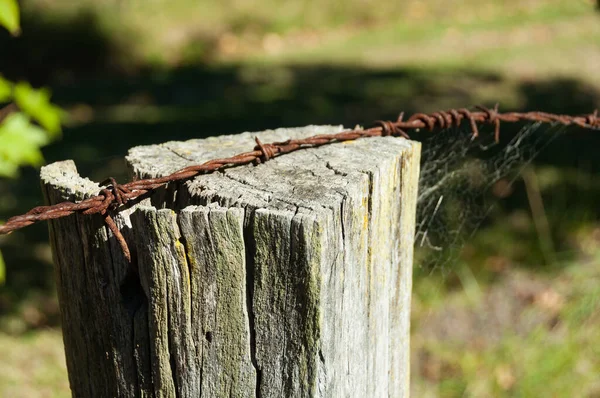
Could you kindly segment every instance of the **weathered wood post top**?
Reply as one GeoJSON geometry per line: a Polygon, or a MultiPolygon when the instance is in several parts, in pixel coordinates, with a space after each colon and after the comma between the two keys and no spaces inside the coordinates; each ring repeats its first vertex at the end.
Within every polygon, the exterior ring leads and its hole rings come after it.
{"type": "MultiPolygon", "coordinates": [[[[321,146],[278,157],[264,164],[235,167],[168,186],[114,216],[132,252],[133,263],[129,266],[116,240],[99,216],[75,215],[50,222],[69,378],[73,395],[79,397],[407,397],[409,389],[409,324],[413,251],[420,144],[399,138],[379,137],[321,146]]],[[[163,176],[188,166],[250,150],[257,135],[263,143],[341,131],[341,126],[309,126],[131,148],[127,160],[134,177],[140,178],[163,176]]],[[[99,193],[98,185],[78,175],[72,161],[55,163],[42,169],[42,182],[48,201],[52,204],[68,199],[79,199],[99,193]]]]}

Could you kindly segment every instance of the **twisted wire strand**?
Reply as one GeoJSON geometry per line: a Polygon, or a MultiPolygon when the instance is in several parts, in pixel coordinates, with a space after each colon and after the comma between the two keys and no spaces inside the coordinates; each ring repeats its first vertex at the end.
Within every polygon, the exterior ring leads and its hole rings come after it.
{"type": "Polygon", "coordinates": [[[430,114],[420,113],[413,114],[405,122],[403,113],[394,121],[377,121],[374,127],[363,129],[357,128],[332,134],[322,134],[300,139],[291,139],[283,142],[263,143],[256,137],[256,145],[252,151],[241,153],[231,157],[211,160],[201,164],[189,166],[166,176],[133,181],[119,185],[112,177],[99,184],[102,188],[97,195],[78,202],[64,202],[48,206],[38,206],[24,214],[12,217],[4,224],[0,226],[0,236],[41,221],[50,220],[68,216],[78,212],[86,215],[101,214],[120,245],[127,260],[131,261],[130,251],[111,214],[136,199],[170,182],[187,180],[196,176],[210,173],[227,168],[250,164],[264,163],[276,157],[302,149],[311,148],[338,142],[350,141],[362,138],[384,136],[399,136],[410,139],[408,132],[424,129],[432,132],[452,127],[460,127],[464,121],[468,121],[473,139],[479,136],[478,124],[490,124],[494,126],[494,137],[497,143],[500,138],[500,126],[502,122],[538,122],[577,126],[588,129],[600,129],[600,120],[597,110],[587,115],[575,116],[555,114],[537,111],[521,113],[517,112],[498,113],[498,104],[492,109],[478,106],[474,112],[464,108],[435,112],[430,114]]]}

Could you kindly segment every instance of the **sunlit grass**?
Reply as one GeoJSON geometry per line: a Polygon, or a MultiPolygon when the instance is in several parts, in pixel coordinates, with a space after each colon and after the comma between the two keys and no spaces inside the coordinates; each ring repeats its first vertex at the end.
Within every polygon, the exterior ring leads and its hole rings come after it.
{"type": "Polygon", "coordinates": [[[374,67],[404,66],[426,68],[442,68],[446,70],[465,68],[482,71],[497,71],[508,77],[529,79],[553,76],[567,76],[581,78],[600,86],[600,79],[594,71],[600,62],[600,26],[597,15],[591,12],[590,7],[578,2],[551,4],[524,15],[502,15],[487,21],[472,20],[462,23],[445,21],[428,23],[412,23],[405,21],[355,32],[331,38],[326,37],[316,45],[307,47],[281,46],[282,50],[272,53],[255,52],[242,57],[258,62],[268,59],[274,62],[287,62],[308,63],[322,61],[364,65],[374,67]]]}
{"type": "Polygon", "coordinates": [[[596,396],[600,391],[600,383],[597,376],[600,372],[600,288],[596,283],[600,275],[600,252],[596,251],[589,260],[579,259],[554,270],[549,276],[527,271],[516,278],[509,272],[500,272],[493,289],[484,281],[480,281],[483,293],[481,304],[473,306],[465,292],[469,288],[460,284],[448,290],[447,279],[442,281],[435,275],[421,275],[416,278],[413,299],[413,392],[415,396],[472,397],[549,396],[553,397],[596,396]],[[453,322],[467,321],[467,328],[477,323],[477,329],[443,335],[453,322]],[[498,289],[505,304],[490,304],[495,300],[494,289],[498,289]]]}
{"type": "Polygon", "coordinates": [[[60,332],[55,330],[40,330],[25,335],[13,336],[0,333],[0,352],[2,356],[0,363],[0,397],[71,397],[68,381],[64,356],[62,338],[60,332]]]}
{"type": "Polygon", "coordinates": [[[465,58],[461,46],[468,53],[480,53],[482,47],[531,47],[543,39],[544,33],[532,31],[538,26],[551,27],[566,21],[572,25],[554,34],[553,41],[572,36],[571,30],[594,29],[593,2],[583,0],[533,0],[487,1],[465,0],[450,3],[440,0],[418,1],[379,1],[375,4],[361,0],[286,1],[262,0],[214,2],[206,0],[188,0],[140,2],[100,1],[85,0],[74,3],[67,0],[44,1],[34,0],[26,4],[26,9],[42,11],[45,18],[61,21],[83,12],[92,13],[97,17],[100,26],[120,42],[127,45],[126,62],[169,64],[201,60],[236,61],[305,62],[360,62],[370,65],[398,63],[420,64],[423,60],[456,64],[458,56],[466,62],[473,62],[471,54],[465,58]]]}

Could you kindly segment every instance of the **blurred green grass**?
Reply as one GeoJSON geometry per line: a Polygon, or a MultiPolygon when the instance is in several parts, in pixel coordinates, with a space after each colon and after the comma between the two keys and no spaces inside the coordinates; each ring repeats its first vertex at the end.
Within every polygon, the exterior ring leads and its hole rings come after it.
{"type": "Polygon", "coordinates": [[[4,397],[71,397],[68,380],[60,330],[45,329],[17,336],[8,335],[0,332],[0,349],[3,358],[0,362],[0,395],[4,397]]]}
{"type": "Polygon", "coordinates": [[[600,229],[597,229],[593,240],[587,242],[588,250],[575,261],[564,263],[545,273],[515,268],[509,263],[505,263],[505,268],[470,270],[475,265],[464,263],[457,267],[456,286],[449,286],[448,281],[417,269],[413,298],[412,353],[412,394],[419,397],[438,396],[443,397],[472,396],[476,397],[509,396],[595,397],[600,391],[600,385],[597,375],[600,370],[600,362],[597,349],[600,336],[600,289],[598,285],[600,254],[600,229]],[[494,283],[485,282],[481,272],[493,274],[494,283]],[[476,278],[464,277],[478,273],[476,278]]]}
{"type": "MultiPolygon", "coordinates": [[[[31,0],[24,2],[23,35],[15,40],[0,36],[0,45],[13,56],[0,58],[0,72],[52,87],[55,100],[70,111],[71,121],[61,141],[44,149],[47,162],[73,157],[83,175],[99,181],[110,175],[124,181],[126,172],[122,157],[128,148],[137,145],[286,126],[326,123],[352,125],[396,117],[400,109],[409,113],[500,102],[502,109],[536,109],[564,113],[586,113],[600,106],[600,22],[592,1],[534,0],[444,2],[439,0],[373,3],[361,0],[312,2],[263,0],[214,2],[204,1],[103,1],[31,0]]],[[[546,263],[522,180],[517,181],[509,197],[498,199],[497,210],[461,251],[456,264],[434,271],[424,267],[415,268],[412,359],[413,396],[598,396],[598,353],[589,347],[600,346],[599,293],[593,282],[598,280],[600,235],[599,136],[578,130],[560,139],[540,155],[534,166],[556,250],[552,264],[546,263]]],[[[56,330],[59,320],[45,225],[37,225],[0,239],[7,262],[8,285],[0,288],[0,350],[8,355],[0,374],[0,396],[67,396],[69,392],[61,352],[62,342],[56,330]],[[31,364],[18,358],[35,358],[37,377],[27,378],[31,364]]],[[[26,168],[18,181],[0,181],[0,219],[23,212],[41,203],[36,170],[26,168]]]]}

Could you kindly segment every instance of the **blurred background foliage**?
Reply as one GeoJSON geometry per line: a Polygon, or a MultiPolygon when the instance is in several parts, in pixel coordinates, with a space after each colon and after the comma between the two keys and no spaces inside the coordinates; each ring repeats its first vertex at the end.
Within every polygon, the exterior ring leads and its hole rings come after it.
{"type": "MultiPolygon", "coordinates": [[[[600,106],[600,22],[595,1],[577,0],[417,0],[372,2],[363,0],[226,0],[218,2],[199,0],[29,0],[21,2],[21,34],[16,37],[0,31],[0,71],[6,80],[51,88],[54,101],[69,114],[61,139],[40,149],[46,162],[74,158],[81,174],[99,182],[110,175],[124,182],[128,178],[122,155],[132,146],[262,129],[313,124],[368,124],[377,119],[395,119],[400,110],[409,113],[500,102],[502,110],[540,110],[569,114],[588,113],[600,106]]],[[[417,265],[415,269],[412,329],[412,388],[413,396],[600,396],[600,249],[600,133],[573,129],[544,150],[512,186],[500,180],[493,213],[462,247],[455,262],[435,270],[417,265]],[[545,228],[533,222],[545,218],[545,228]]],[[[0,362],[0,396],[69,396],[46,225],[42,223],[0,238],[7,269],[7,281],[0,291],[0,348],[6,360],[0,362]]],[[[17,179],[0,179],[0,220],[42,204],[36,168],[25,167],[17,179]]]]}
{"type": "MultiPolygon", "coordinates": [[[[3,107],[0,110],[0,177],[13,178],[17,176],[19,167],[23,165],[40,166],[43,162],[43,157],[40,148],[48,143],[61,133],[61,109],[49,103],[50,95],[47,89],[35,89],[25,82],[13,83],[0,76],[0,103],[3,107]]],[[[16,36],[20,34],[20,13],[18,3],[14,0],[0,0],[0,27],[4,27],[11,35],[16,36]]],[[[0,285],[4,284],[5,274],[5,266],[2,254],[0,251],[0,285]]]]}

